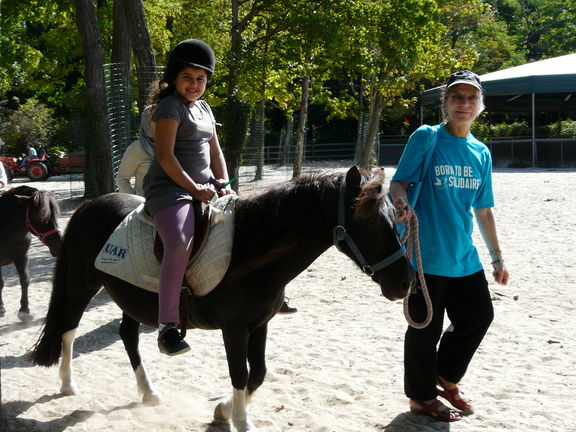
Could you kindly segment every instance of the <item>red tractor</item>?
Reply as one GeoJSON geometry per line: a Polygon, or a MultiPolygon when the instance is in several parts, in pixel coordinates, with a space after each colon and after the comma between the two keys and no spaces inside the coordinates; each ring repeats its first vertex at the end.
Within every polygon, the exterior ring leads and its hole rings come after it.
{"type": "Polygon", "coordinates": [[[49,162],[46,158],[45,153],[40,157],[32,158],[26,161],[25,165],[22,167],[19,166],[20,159],[12,157],[0,156],[0,160],[4,165],[8,179],[11,180],[16,175],[23,175],[28,176],[29,179],[33,181],[42,181],[47,179],[50,173],[49,166],[49,162]]]}
{"type": "Polygon", "coordinates": [[[46,154],[42,152],[42,154],[38,157],[27,160],[23,168],[18,165],[21,159],[12,157],[0,156],[0,160],[4,165],[9,182],[16,176],[21,175],[26,176],[32,181],[41,181],[46,180],[49,176],[76,173],[83,173],[85,163],[84,152],[66,154],[61,157],[55,162],[51,162],[46,158],[46,154]]]}

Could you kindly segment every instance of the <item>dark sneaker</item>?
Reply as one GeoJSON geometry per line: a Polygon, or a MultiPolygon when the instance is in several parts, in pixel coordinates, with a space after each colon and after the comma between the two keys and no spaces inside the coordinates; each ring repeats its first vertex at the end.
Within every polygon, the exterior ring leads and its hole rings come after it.
{"type": "Polygon", "coordinates": [[[158,345],[160,352],[169,356],[173,356],[185,353],[190,351],[190,347],[185,340],[183,340],[179,331],[175,326],[166,326],[159,332],[158,339],[158,345]]]}
{"type": "Polygon", "coordinates": [[[287,301],[284,301],[282,306],[278,312],[278,314],[291,314],[297,312],[297,308],[291,307],[288,305],[287,301]]]}

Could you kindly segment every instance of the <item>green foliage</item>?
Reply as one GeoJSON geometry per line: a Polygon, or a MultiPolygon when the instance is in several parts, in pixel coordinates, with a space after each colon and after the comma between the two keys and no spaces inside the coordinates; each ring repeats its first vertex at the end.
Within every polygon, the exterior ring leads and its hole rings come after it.
{"type": "Polygon", "coordinates": [[[520,52],[526,52],[524,61],[536,60],[553,57],[576,52],[576,2],[563,0],[489,0],[488,2],[495,10],[498,18],[507,24],[510,35],[516,39],[520,52]]]}
{"type": "MultiPolygon", "coordinates": [[[[475,122],[472,129],[472,133],[478,138],[482,140],[489,140],[492,136],[493,138],[516,137],[532,137],[532,132],[531,127],[527,121],[517,121],[510,123],[500,123],[490,126],[486,119],[482,119],[475,122]]],[[[565,137],[572,137],[576,136],[576,120],[565,120],[545,125],[538,125],[536,128],[536,135],[539,137],[554,137],[558,136],[565,137]]]]}
{"type": "Polygon", "coordinates": [[[560,128],[559,135],[564,136],[572,137],[576,137],[576,120],[566,120],[560,122],[560,128]]]}
{"type": "Polygon", "coordinates": [[[509,124],[505,124],[505,123],[493,125],[491,129],[492,131],[492,136],[497,137],[513,137],[530,136],[532,132],[531,133],[531,128],[526,121],[520,121],[509,124]]]}
{"type": "Polygon", "coordinates": [[[0,133],[6,145],[7,150],[9,154],[18,155],[25,152],[26,144],[29,143],[36,147],[42,145],[47,146],[56,134],[60,126],[58,121],[54,119],[52,110],[45,105],[32,98],[30,98],[16,110],[9,114],[0,127],[0,133]]]}
{"type": "Polygon", "coordinates": [[[490,138],[490,126],[488,122],[484,118],[480,118],[474,122],[472,126],[471,132],[474,136],[482,141],[488,141],[490,138]]]}
{"type": "Polygon", "coordinates": [[[481,21],[474,35],[475,36],[473,44],[478,54],[478,59],[473,67],[474,71],[479,74],[483,74],[500,70],[506,68],[516,66],[524,62],[524,52],[518,46],[516,37],[509,34],[507,26],[504,22],[498,20],[492,13],[481,21]]]}
{"type": "Polygon", "coordinates": [[[49,147],[45,148],[47,159],[53,164],[57,164],[59,159],[63,157],[67,152],[67,148],[65,146],[59,145],[54,145],[49,147]]]}
{"type": "MultiPolygon", "coordinates": [[[[364,111],[370,101],[381,100],[381,118],[392,125],[413,109],[419,89],[433,86],[455,69],[472,68],[480,74],[538,59],[576,52],[576,2],[564,0],[292,0],[248,0],[239,2],[239,22],[232,28],[232,3],[228,0],[143,0],[157,63],[164,64],[167,52],[180,40],[192,37],[203,38],[214,48],[217,58],[217,69],[206,97],[212,105],[223,105],[229,96],[231,71],[239,73],[235,96],[240,102],[255,105],[263,99],[286,112],[298,110],[302,77],[311,76],[310,102],[324,107],[330,118],[357,118],[360,110],[360,95],[364,96],[364,111]],[[241,31],[239,56],[232,50],[231,39],[234,30],[241,31]]],[[[77,108],[77,97],[84,87],[82,46],[75,21],[74,2],[50,0],[39,1],[1,0],[0,6],[0,99],[7,112],[1,134],[16,147],[24,141],[8,119],[20,111],[19,101],[41,102],[52,120],[47,120],[51,132],[40,138],[50,145],[56,143],[68,146],[81,140],[71,138],[73,126],[60,127],[60,122],[52,119],[66,117],[77,108]]],[[[112,33],[111,11],[115,0],[97,2],[99,23],[105,49],[109,57],[112,33]]],[[[561,133],[570,134],[573,129],[562,122],[561,133]]],[[[555,127],[549,134],[558,134],[557,123],[555,127]]]]}
{"type": "Polygon", "coordinates": [[[71,2],[39,1],[26,2],[13,0],[5,0],[0,3],[0,70],[0,95],[12,92],[35,98],[56,108],[62,106],[64,93],[79,83],[82,71],[82,48],[75,25],[71,2]]]}

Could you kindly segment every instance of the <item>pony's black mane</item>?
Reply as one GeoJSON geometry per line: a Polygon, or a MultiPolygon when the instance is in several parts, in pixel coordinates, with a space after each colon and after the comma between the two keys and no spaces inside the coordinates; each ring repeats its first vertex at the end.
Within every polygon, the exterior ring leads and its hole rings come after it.
{"type": "MultiPolygon", "coordinates": [[[[344,173],[308,173],[296,178],[273,186],[261,193],[250,197],[241,197],[237,202],[236,207],[240,214],[253,212],[251,210],[257,208],[258,212],[263,212],[269,215],[279,215],[283,205],[292,204],[292,200],[297,199],[299,208],[306,208],[310,205],[314,205],[321,195],[329,191],[336,191],[344,180],[344,173]]],[[[362,170],[362,191],[357,204],[357,212],[363,210],[358,207],[364,207],[369,201],[372,208],[381,207],[386,197],[383,191],[384,174],[383,170],[369,171],[362,170]]]]}
{"type": "Polygon", "coordinates": [[[312,173],[303,175],[291,180],[281,183],[272,186],[263,192],[249,197],[241,197],[236,204],[237,211],[241,218],[254,218],[252,213],[261,214],[266,218],[271,217],[286,216],[283,212],[283,208],[287,207],[294,208],[303,209],[314,203],[322,193],[328,190],[336,190],[340,183],[342,182],[343,174],[333,174],[312,173]],[[297,199],[297,203],[292,202],[297,199]]]}
{"type": "MultiPolygon", "coordinates": [[[[336,203],[340,186],[344,181],[345,173],[309,173],[271,187],[262,193],[247,197],[241,197],[236,204],[236,226],[241,228],[246,238],[240,238],[238,229],[236,240],[241,241],[249,241],[254,250],[258,250],[258,245],[265,240],[256,233],[263,233],[282,242],[285,237],[290,235],[289,230],[296,225],[301,232],[305,232],[312,227],[327,223],[326,206],[322,204],[322,200],[329,199],[336,203]]],[[[377,171],[367,172],[362,172],[361,190],[359,196],[355,202],[355,216],[362,217],[373,213],[383,207],[385,198],[383,185],[384,178],[383,172],[377,171]]],[[[332,213],[328,216],[336,223],[337,212],[334,204],[332,213]]]]}

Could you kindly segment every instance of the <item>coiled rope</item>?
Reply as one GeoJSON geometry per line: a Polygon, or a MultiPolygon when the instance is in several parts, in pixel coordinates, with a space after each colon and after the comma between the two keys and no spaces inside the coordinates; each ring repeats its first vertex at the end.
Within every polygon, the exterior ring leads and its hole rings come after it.
{"type": "MultiPolygon", "coordinates": [[[[425,328],[431,322],[433,315],[433,308],[424,276],[421,255],[419,239],[419,228],[418,219],[414,211],[412,214],[411,219],[407,222],[405,222],[405,231],[401,241],[408,244],[408,256],[411,261],[414,250],[415,256],[419,283],[422,290],[426,305],[426,319],[421,323],[417,323],[410,317],[409,308],[409,296],[405,297],[403,303],[403,309],[405,318],[409,325],[414,328],[419,329],[425,328]]],[[[414,289],[410,295],[414,293],[414,289]]]]}

